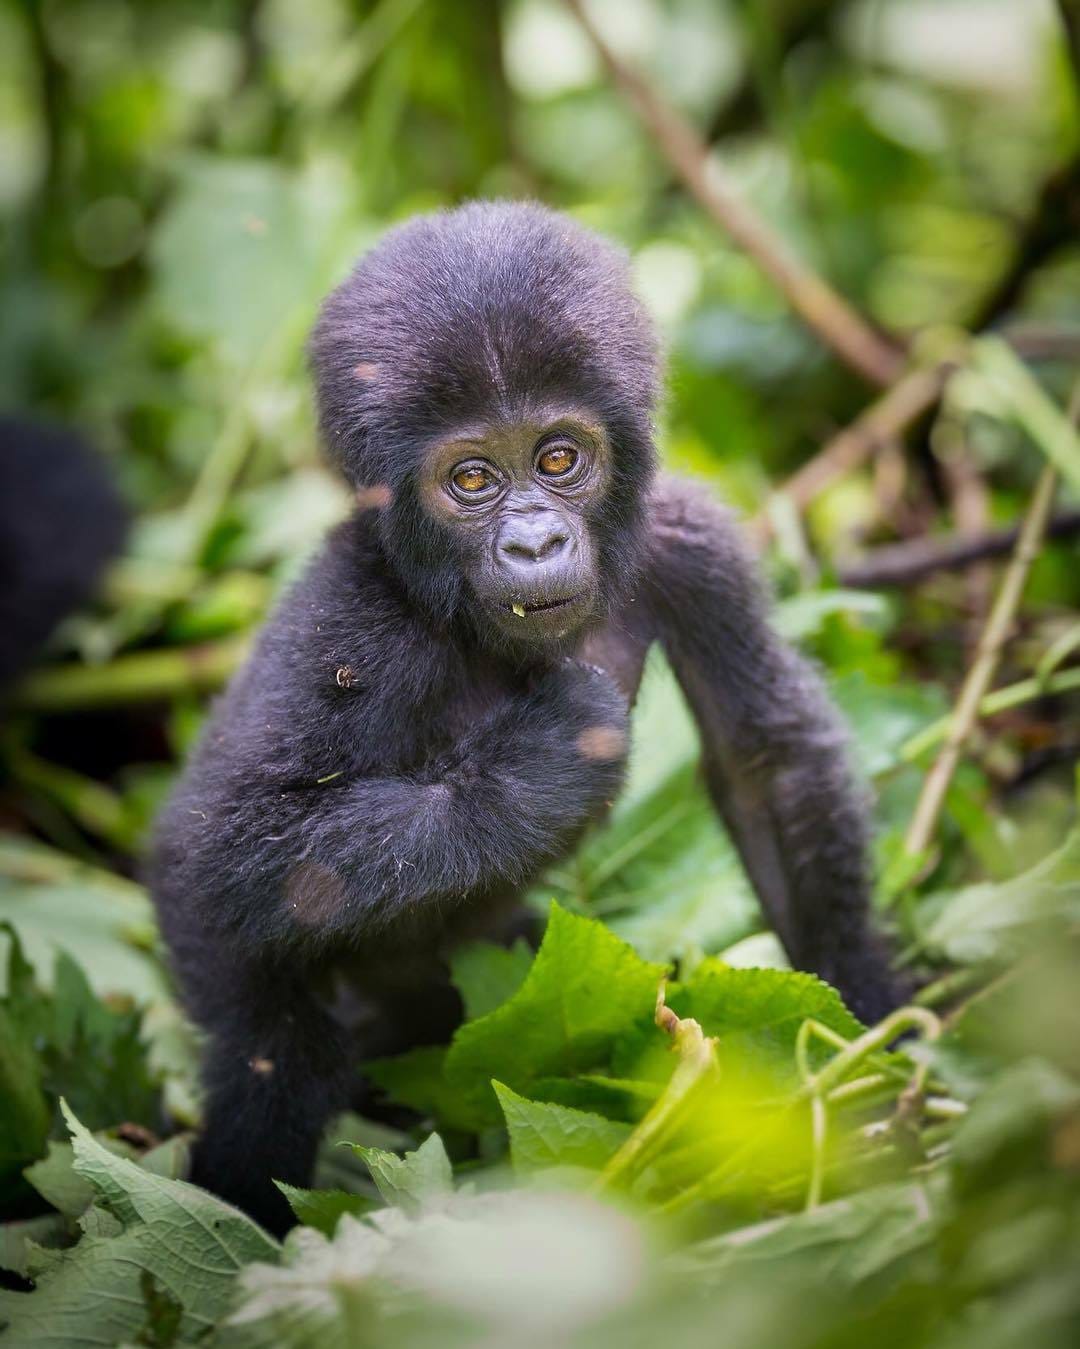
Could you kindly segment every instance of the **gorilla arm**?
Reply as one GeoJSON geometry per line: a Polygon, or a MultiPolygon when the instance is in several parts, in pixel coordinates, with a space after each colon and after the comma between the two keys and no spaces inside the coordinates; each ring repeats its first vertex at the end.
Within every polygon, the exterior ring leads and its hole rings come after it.
{"type": "MultiPolygon", "coordinates": [[[[623,755],[590,753],[596,727],[615,732],[606,743],[625,746],[627,703],[610,679],[578,663],[564,663],[550,670],[529,693],[491,710],[449,750],[411,774],[373,765],[361,774],[344,772],[320,783],[314,767],[305,782],[283,782],[266,768],[282,755],[281,745],[268,746],[266,727],[226,716],[227,738],[236,741],[232,754],[210,728],[204,753],[196,755],[158,830],[158,889],[196,910],[204,927],[254,948],[266,943],[314,943],[380,929],[431,901],[456,900],[494,885],[521,882],[560,852],[619,789],[623,755]]],[[[312,695],[312,706],[296,705],[273,722],[301,741],[324,714],[312,695]]],[[[378,703],[350,724],[350,736],[366,750],[380,736],[378,703]]],[[[242,682],[259,687],[261,681],[257,659],[242,682]]]]}
{"type": "Polygon", "coordinates": [[[657,488],[652,509],[652,562],[646,590],[657,632],[699,724],[708,786],[769,918],[795,968],[812,971],[836,985],[860,1017],[877,1021],[898,1002],[884,950],[870,927],[866,807],[849,771],[845,734],[811,667],[772,632],[759,585],[730,516],[701,498],[700,490],[667,481],[657,488]]]}

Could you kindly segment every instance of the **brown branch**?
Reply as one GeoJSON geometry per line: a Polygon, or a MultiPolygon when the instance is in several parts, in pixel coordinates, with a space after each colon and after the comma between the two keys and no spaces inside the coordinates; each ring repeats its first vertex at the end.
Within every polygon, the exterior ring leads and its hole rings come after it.
{"type": "Polygon", "coordinates": [[[1019,604],[1031,565],[1039,552],[1057,483],[1057,472],[1051,464],[1042,471],[1021,529],[1013,555],[980,638],[975,658],[970,668],[951,718],[945,742],[924,783],[905,842],[906,853],[915,856],[923,853],[928,846],[964,745],[977,721],[980,705],[994,678],[1019,604]]]}
{"type": "Polygon", "coordinates": [[[708,149],[696,128],[658,96],[649,83],[615,54],[589,16],[582,0],[565,0],[595,47],[616,86],[622,91],[671,167],[698,202],[779,288],[793,308],[820,338],[855,371],[874,384],[887,385],[897,377],[904,363],[904,353],[884,338],[838,293],[794,255],[766,221],[738,195],[715,162],[711,162],[708,149]]]}
{"type": "MultiPolygon", "coordinates": [[[[938,571],[959,571],[1008,553],[1014,548],[1019,534],[1019,525],[989,530],[976,535],[919,538],[877,548],[858,560],[839,567],[838,582],[847,588],[872,589],[914,585],[938,571]]],[[[1068,510],[1055,513],[1048,522],[1046,533],[1048,539],[1064,538],[1080,533],[1080,510],[1068,510]]]]}
{"type": "MultiPolygon", "coordinates": [[[[950,361],[937,366],[911,370],[888,389],[847,427],[830,439],[822,449],[779,487],[774,494],[786,496],[802,511],[829,483],[859,467],[882,445],[902,433],[913,420],[936,404],[955,365],[950,361]]],[[[767,513],[762,512],[749,523],[748,530],[757,543],[764,545],[772,531],[767,513]]]]}

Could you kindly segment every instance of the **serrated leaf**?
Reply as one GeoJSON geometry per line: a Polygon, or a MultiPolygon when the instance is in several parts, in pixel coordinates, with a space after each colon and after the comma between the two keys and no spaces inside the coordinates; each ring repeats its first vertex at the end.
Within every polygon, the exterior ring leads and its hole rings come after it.
{"type": "Polygon", "coordinates": [[[0,1318],[9,1321],[5,1343],[16,1349],[42,1348],[73,1349],[135,1341],[154,1314],[148,1289],[159,1307],[175,1302],[183,1309],[178,1338],[187,1340],[210,1328],[227,1310],[237,1271],[252,1260],[277,1260],[280,1247],[247,1217],[196,1186],[162,1178],[110,1153],[64,1108],[73,1139],[76,1172],[92,1184],[102,1207],[93,1207],[82,1219],[84,1235],[73,1249],[49,1253],[30,1294],[0,1293],[0,1318]]]}
{"type": "Polygon", "coordinates": [[[791,1058],[800,1026],[810,1017],[849,1039],[856,1037],[864,1027],[848,1010],[837,992],[817,977],[803,972],[732,967],[712,958],[701,962],[690,980],[669,990],[669,1004],[682,1016],[699,1020],[706,1035],[719,1037],[721,1054],[732,1049],[749,1057],[757,1055],[791,1058]]]}
{"type": "Polygon", "coordinates": [[[401,1157],[381,1149],[352,1145],[368,1166],[374,1181],[385,1201],[410,1213],[416,1213],[427,1207],[438,1204],[454,1192],[452,1169],[440,1136],[434,1132],[414,1152],[407,1152],[401,1157]]]}
{"type": "Polygon", "coordinates": [[[493,1086],[504,1115],[509,1136],[512,1160],[516,1170],[526,1172],[559,1166],[600,1169],[631,1133],[629,1125],[609,1120],[600,1115],[560,1105],[527,1100],[501,1083],[494,1081],[493,1086]]]}
{"type": "Polygon", "coordinates": [[[525,940],[520,937],[510,948],[487,942],[473,942],[455,952],[451,959],[451,979],[463,999],[466,1020],[471,1020],[486,1015],[511,997],[523,982],[534,959],[534,953],[525,940]]]}
{"type": "Polygon", "coordinates": [[[645,961],[596,920],[574,915],[553,903],[543,942],[522,986],[506,1003],[484,1017],[465,1024],[457,1031],[445,1061],[446,1080],[461,1090],[479,1122],[497,1122],[500,1117],[490,1083],[494,1077],[518,1091],[526,1090],[529,1082],[540,1076],[561,1076],[605,1065],[615,1037],[641,1018],[652,1016],[657,986],[665,967],[645,961]]]}
{"type": "Polygon", "coordinates": [[[321,1232],[327,1236],[332,1236],[341,1217],[346,1214],[359,1217],[375,1208],[374,1202],[366,1196],[339,1190],[316,1190],[297,1187],[275,1180],[276,1187],[283,1193],[298,1221],[321,1232]]]}

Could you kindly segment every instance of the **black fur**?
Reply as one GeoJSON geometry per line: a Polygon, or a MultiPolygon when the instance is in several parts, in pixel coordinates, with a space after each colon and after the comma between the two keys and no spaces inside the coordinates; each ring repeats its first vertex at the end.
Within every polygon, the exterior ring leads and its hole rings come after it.
{"type": "Polygon", "coordinates": [[[193,1176],[280,1231],[290,1218],[269,1177],[305,1184],[325,1119],[348,1102],[358,1057],[444,1036],[457,1008],[443,966],[450,944],[509,922],[521,891],[601,817],[622,783],[628,710],[649,644],[661,640],[701,724],[709,785],[793,963],[832,978],[862,1015],[875,1018],[892,1004],[887,965],[868,928],[864,804],[849,780],[842,734],[813,673],[769,628],[764,601],[730,519],[688,487],[654,481],[651,418],[657,383],[654,340],[615,250],[564,218],[537,207],[483,203],[416,221],[389,235],[327,303],[312,343],[322,423],[332,453],[368,505],[337,529],[263,632],[253,655],[221,701],[158,828],[151,884],[188,1010],[209,1033],[207,1121],[193,1176]],[[567,566],[596,571],[596,603],[579,627],[530,646],[478,616],[494,568],[486,533],[466,547],[471,515],[435,519],[416,484],[431,445],[466,425],[520,426],[553,401],[589,410],[607,433],[604,489],[565,505],[568,519],[579,507],[592,545],[567,566]]]}
{"type": "Polygon", "coordinates": [[[127,521],[124,509],[102,461],[78,437],[65,430],[23,420],[0,418],[0,689],[4,689],[25,670],[60,620],[91,598],[105,562],[119,550],[127,521]]]}

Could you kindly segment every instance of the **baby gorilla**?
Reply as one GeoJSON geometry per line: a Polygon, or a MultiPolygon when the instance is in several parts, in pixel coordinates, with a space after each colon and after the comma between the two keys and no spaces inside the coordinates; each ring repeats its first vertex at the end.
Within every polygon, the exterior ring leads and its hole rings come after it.
{"type": "Polygon", "coordinates": [[[207,1117],[192,1176],[280,1232],[290,1213],[270,1177],[305,1185],[325,1121],[349,1102],[361,1058],[444,1038],[459,1009],[444,974],[447,948],[464,938],[505,933],[523,891],[609,808],[623,781],[628,715],[649,645],[661,642],[700,725],[708,787],[793,964],[834,982],[859,1014],[874,1020],[894,1003],[886,961],[868,926],[864,807],[849,778],[842,732],[812,671],[772,633],[755,575],[728,516],[687,485],[654,481],[655,340],[618,252],[568,219],[533,205],[489,203],[417,219],[391,233],[327,301],[311,342],[322,428],[330,452],[356,489],[359,504],[283,602],[218,707],[158,827],[152,884],[174,969],[190,1014],[207,1032],[207,1117]]]}

